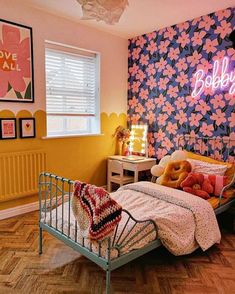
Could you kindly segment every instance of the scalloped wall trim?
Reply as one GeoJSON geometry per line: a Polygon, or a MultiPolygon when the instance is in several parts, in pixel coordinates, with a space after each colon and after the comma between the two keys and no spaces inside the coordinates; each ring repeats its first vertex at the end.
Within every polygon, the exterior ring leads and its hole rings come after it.
{"type": "MultiPolygon", "coordinates": [[[[109,114],[105,113],[101,113],[101,132],[104,136],[91,136],[64,138],[57,139],[43,140],[41,138],[46,135],[46,113],[42,110],[38,110],[33,114],[26,110],[19,111],[16,115],[10,110],[0,110],[0,117],[14,117],[18,118],[23,117],[35,117],[36,121],[36,138],[24,139],[18,138],[14,140],[0,140],[0,149],[2,153],[32,150],[42,150],[46,153],[47,159],[47,171],[67,178],[76,179],[101,186],[106,184],[106,161],[108,156],[116,153],[117,149],[117,145],[113,135],[117,126],[121,125],[126,126],[127,122],[127,116],[124,112],[120,114],[114,113],[109,114]]],[[[4,203],[0,203],[0,209],[15,207],[13,198],[12,200],[12,204],[6,203],[5,208],[4,203]]],[[[23,197],[22,201],[19,205],[25,204],[23,197]]]]}

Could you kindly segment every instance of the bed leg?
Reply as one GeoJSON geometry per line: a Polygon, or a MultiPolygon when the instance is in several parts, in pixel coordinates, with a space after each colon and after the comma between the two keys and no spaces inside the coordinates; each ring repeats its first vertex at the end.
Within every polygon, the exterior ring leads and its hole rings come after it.
{"type": "Polygon", "coordinates": [[[39,253],[41,256],[42,252],[42,237],[43,239],[42,233],[42,229],[39,225],[39,253]]]}
{"type": "Polygon", "coordinates": [[[106,294],[110,294],[110,286],[111,272],[108,268],[106,271],[106,294]]]}

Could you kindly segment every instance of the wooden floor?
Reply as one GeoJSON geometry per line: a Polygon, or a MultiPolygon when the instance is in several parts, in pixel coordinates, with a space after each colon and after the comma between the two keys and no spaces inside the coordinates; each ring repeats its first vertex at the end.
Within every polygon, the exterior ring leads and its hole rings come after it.
{"type": "MultiPolygon", "coordinates": [[[[65,245],[48,234],[44,232],[43,253],[40,257],[37,252],[38,239],[37,213],[31,213],[6,220],[0,221],[0,293],[24,293],[92,293],[96,294],[104,293],[105,285],[105,274],[103,270],[65,245]]],[[[142,293],[146,294],[159,293],[175,293],[179,294],[186,293],[235,293],[235,235],[228,226],[223,233],[222,243],[218,246],[214,246],[206,252],[199,250],[190,255],[182,257],[175,257],[162,247],[114,271],[111,276],[113,293],[142,293]]]]}

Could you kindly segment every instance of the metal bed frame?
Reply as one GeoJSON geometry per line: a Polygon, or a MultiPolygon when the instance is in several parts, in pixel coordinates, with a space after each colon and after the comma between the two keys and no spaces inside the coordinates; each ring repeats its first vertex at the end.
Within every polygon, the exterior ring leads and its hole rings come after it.
{"type": "Polygon", "coordinates": [[[66,234],[63,228],[64,219],[63,218],[64,205],[68,200],[68,207],[70,207],[74,181],[44,172],[40,175],[39,180],[39,254],[42,254],[42,235],[43,229],[54,236],[98,265],[106,271],[106,294],[110,294],[110,279],[111,271],[135,259],[160,246],[162,242],[157,238],[158,234],[158,229],[156,223],[152,220],[148,220],[140,221],[135,219],[127,210],[123,209],[121,214],[125,214],[127,218],[120,233],[118,235],[118,227],[120,223],[116,226],[114,235],[98,242],[98,253],[94,252],[91,241],[89,247],[85,247],[85,239],[83,236],[81,244],[77,239],[77,231],[78,225],[76,220],[75,223],[75,239],[71,238],[70,231],[71,219],[70,209],[68,211],[68,229],[66,234]],[[121,251],[126,245],[133,246],[142,239],[155,232],[156,236],[155,239],[142,248],[137,250],[133,250],[125,254],[121,251]],[[62,230],[59,230],[57,226],[58,218],[57,208],[61,203],[62,207],[62,230]],[[52,210],[56,208],[56,217],[55,226],[52,225],[52,210]],[[102,245],[107,246],[107,251],[106,258],[101,256],[102,245]],[[116,250],[117,254],[117,258],[111,259],[111,250],[116,250]],[[142,222],[142,227],[138,229],[132,236],[131,232],[142,222]],[[147,233],[144,232],[148,226],[151,226],[147,232],[147,233]],[[131,224],[128,230],[127,228],[127,224],[131,224]],[[49,216],[49,220],[45,219],[49,216]]]}
{"type": "MultiPolygon", "coordinates": [[[[135,219],[127,210],[123,209],[123,214],[127,219],[124,223],[121,231],[118,235],[118,224],[113,235],[98,243],[98,252],[95,252],[91,242],[89,246],[85,245],[85,238],[83,237],[81,242],[78,241],[77,234],[78,225],[76,220],[74,224],[76,236],[72,237],[70,228],[71,224],[70,220],[71,216],[70,209],[74,181],[45,172],[39,176],[39,254],[42,254],[43,230],[48,232],[101,267],[106,271],[106,294],[110,294],[110,285],[111,271],[116,269],[145,254],[161,246],[161,242],[158,236],[158,228],[156,223],[152,219],[141,221],[135,219]],[[143,238],[155,232],[156,235],[155,239],[140,249],[136,249],[125,253],[122,250],[126,245],[133,246],[143,238]],[[64,204],[68,201],[68,228],[66,233],[63,227],[64,219],[64,204]],[[62,204],[62,230],[57,227],[58,218],[57,207],[62,204]],[[55,226],[52,225],[52,210],[55,209],[56,220],[55,221],[55,226]],[[103,246],[107,246],[107,253],[105,258],[101,253],[103,246]],[[114,249],[117,254],[117,258],[111,258],[111,253],[114,249]],[[143,225],[133,235],[133,230],[137,228],[140,223],[143,225]],[[148,232],[144,230],[150,225],[148,232]],[[127,228],[129,223],[129,229],[127,228]]],[[[195,152],[195,142],[201,146],[215,140],[221,140],[222,144],[224,139],[202,137],[196,139],[187,135],[179,137],[178,143],[178,147],[195,152]]],[[[229,202],[215,209],[215,214],[219,214],[225,211],[235,203],[235,198],[229,202]]],[[[232,182],[224,188],[222,192],[231,186],[235,181],[235,174],[232,182]]],[[[232,154],[235,151],[227,150],[227,157],[232,154]]],[[[230,148],[231,139],[225,143],[229,145],[225,149],[230,148]]],[[[222,147],[221,152],[225,150],[222,147]]],[[[221,192],[220,202],[222,198],[221,192]]]]}

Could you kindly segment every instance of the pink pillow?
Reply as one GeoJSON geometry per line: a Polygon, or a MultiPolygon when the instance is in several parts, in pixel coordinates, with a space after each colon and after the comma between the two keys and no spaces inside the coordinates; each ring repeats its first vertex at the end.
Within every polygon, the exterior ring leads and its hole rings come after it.
{"type": "Polygon", "coordinates": [[[214,196],[220,196],[221,192],[223,188],[226,184],[226,181],[227,177],[225,176],[215,175],[207,174],[203,174],[205,179],[208,179],[214,188],[214,193],[213,191],[214,196]]]}
{"type": "Polygon", "coordinates": [[[192,171],[193,173],[197,173],[208,174],[224,176],[224,175],[227,170],[227,166],[225,165],[210,163],[199,160],[191,159],[188,158],[187,160],[192,166],[192,171]]]}

